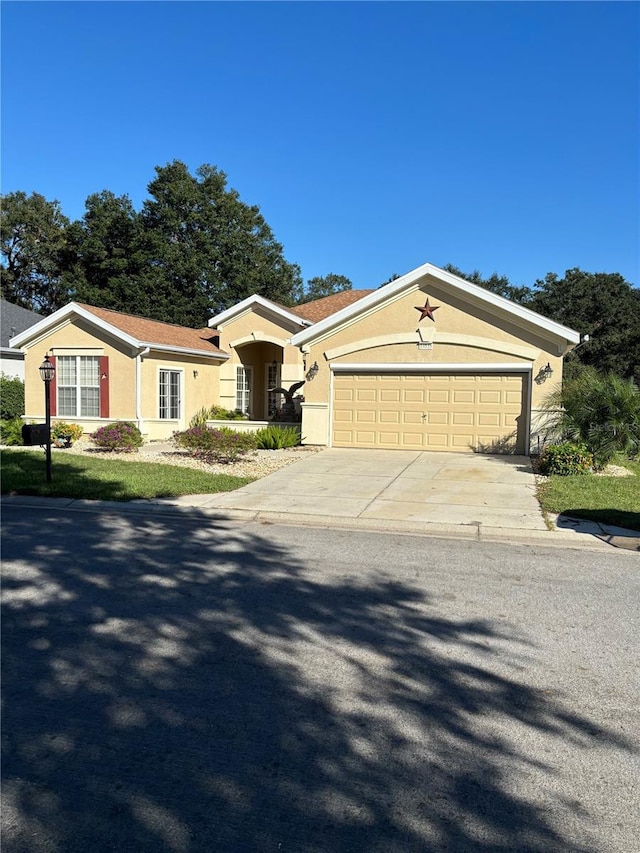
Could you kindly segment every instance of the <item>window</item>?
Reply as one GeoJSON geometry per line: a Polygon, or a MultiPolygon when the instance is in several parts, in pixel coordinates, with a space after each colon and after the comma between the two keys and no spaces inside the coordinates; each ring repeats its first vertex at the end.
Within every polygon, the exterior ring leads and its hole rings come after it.
{"type": "Polygon", "coordinates": [[[252,401],[252,371],[250,367],[238,366],[236,373],[236,408],[246,414],[250,414],[252,401]]]}
{"type": "Polygon", "coordinates": [[[58,416],[75,417],[100,417],[100,358],[96,356],[58,356],[56,365],[57,385],[57,412],[58,416]]]}
{"type": "Polygon", "coordinates": [[[268,417],[273,417],[276,412],[282,405],[282,395],[274,392],[269,391],[269,389],[280,386],[280,365],[276,363],[267,364],[267,413],[268,417]]]}
{"type": "Polygon", "coordinates": [[[180,416],[180,371],[168,370],[159,370],[159,418],[178,420],[180,416]]]}

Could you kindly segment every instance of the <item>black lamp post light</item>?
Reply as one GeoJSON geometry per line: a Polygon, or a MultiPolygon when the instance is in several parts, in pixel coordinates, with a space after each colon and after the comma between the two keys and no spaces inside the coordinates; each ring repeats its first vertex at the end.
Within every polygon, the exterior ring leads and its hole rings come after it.
{"type": "Polygon", "coordinates": [[[48,353],[46,354],[44,361],[39,367],[39,371],[45,387],[45,407],[46,441],[45,445],[46,459],[46,480],[49,484],[52,478],[51,471],[51,423],[50,400],[50,386],[55,374],[55,367],[50,361],[48,353]]]}

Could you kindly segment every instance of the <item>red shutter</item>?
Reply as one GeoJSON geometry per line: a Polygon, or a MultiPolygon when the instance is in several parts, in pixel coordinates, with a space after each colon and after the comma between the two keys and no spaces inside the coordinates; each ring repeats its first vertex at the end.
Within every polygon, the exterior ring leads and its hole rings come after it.
{"type": "Polygon", "coordinates": [[[100,391],[100,401],[99,416],[102,418],[109,418],[109,358],[106,356],[99,356],[99,363],[100,391]]]}
{"type": "MultiPolygon", "coordinates": [[[[49,400],[50,416],[57,416],[57,375],[54,373],[53,379],[49,383],[49,390],[50,398],[49,400]]],[[[56,369],[56,357],[52,355],[49,356],[49,363],[56,369]]]]}

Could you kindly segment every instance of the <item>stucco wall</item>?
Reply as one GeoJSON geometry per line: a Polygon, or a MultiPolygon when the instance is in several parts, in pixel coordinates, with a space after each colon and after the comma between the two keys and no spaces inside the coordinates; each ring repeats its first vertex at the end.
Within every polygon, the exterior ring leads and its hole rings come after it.
{"type": "MultiPolygon", "coordinates": [[[[29,345],[25,352],[25,412],[27,417],[39,419],[45,417],[43,384],[38,369],[47,352],[55,356],[68,355],[82,355],[107,356],[109,360],[109,420],[131,419],[135,412],[135,387],[134,366],[130,348],[106,336],[99,336],[93,327],[79,319],[44,336],[39,340],[29,345]]],[[[84,419],[75,417],[75,421],[85,426],[84,419]]],[[[90,428],[95,423],[95,419],[91,419],[90,428]]]]}
{"type": "Polygon", "coordinates": [[[232,410],[236,409],[236,369],[239,364],[253,368],[253,417],[262,418],[267,416],[265,403],[266,399],[265,366],[275,360],[281,367],[281,383],[286,387],[303,378],[303,356],[299,349],[287,343],[292,334],[300,330],[301,326],[282,318],[277,320],[259,308],[244,313],[219,326],[220,336],[220,348],[231,355],[230,360],[220,366],[220,406],[232,410]]]}
{"type": "Polygon", "coordinates": [[[471,365],[523,364],[523,369],[532,364],[529,406],[534,417],[544,398],[562,378],[562,352],[565,342],[543,334],[519,319],[510,316],[476,298],[468,301],[450,293],[435,281],[426,278],[414,289],[394,297],[387,303],[353,318],[342,328],[325,332],[318,340],[307,346],[307,365],[317,363],[319,369],[316,377],[305,385],[303,430],[307,443],[326,443],[329,434],[331,364],[391,364],[400,363],[432,365],[436,364],[471,365]],[[424,306],[427,296],[431,306],[439,306],[434,313],[435,323],[427,318],[421,320],[416,306],[424,306]],[[532,380],[547,363],[552,367],[553,377],[542,384],[532,380]],[[419,343],[431,345],[431,349],[419,348],[419,343]]]}

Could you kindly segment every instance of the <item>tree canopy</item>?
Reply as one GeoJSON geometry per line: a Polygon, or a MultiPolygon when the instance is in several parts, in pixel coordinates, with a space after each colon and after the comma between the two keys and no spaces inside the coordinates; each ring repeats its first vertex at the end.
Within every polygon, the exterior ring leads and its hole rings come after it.
{"type": "Polygon", "coordinates": [[[225,173],[206,163],[192,175],[184,163],[175,161],[155,169],[155,177],[148,186],[149,197],[137,212],[129,199],[106,190],[88,196],[82,220],[71,223],[62,214],[57,201],[49,202],[38,194],[13,193],[3,198],[2,241],[3,296],[13,302],[49,314],[72,299],[193,327],[204,326],[210,316],[254,293],[285,304],[295,304],[303,293],[299,266],[288,262],[258,207],[244,203],[234,189],[228,189],[225,173]]]}
{"type": "Polygon", "coordinates": [[[640,385],[640,290],[635,288],[618,273],[589,273],[576,268],[568,269],[562,278],[555,273],[549,273],[542,279],[536,280],[532,288],[512,285],[508,278],[495,273],[486,279],[476,270],[470,275],[449,264],[444,269],[533,310],[589,337],[589,341],[579,346],[565,358],[565,374],[570,377],[578,374],[581,365],[593,366],[602,371],[610,371],[626,378],[632,378],[640,385]]]}
{"type": "Polygon", "coordinates": [[[304,303],[347,290],[351,290],[353,286],[351,280],[344,276],[333,273],[330,273],[325,276],[319,276],[309,279],[302,297],[299,303],[304,303]]]}
{"type": "Polygon", "coordinates": [[[29,196],[20,191],[3,195],[0,216],[1,232],[2,278],[2,297],[19,306],[43,313],[49,313],[63,306],[68,300],[68,294],[62,279],[62,273],[68,260],[67,256],[69,220],[62,214],[58,200],[48,201],[41,194],[33,193],[29,196]]]}

